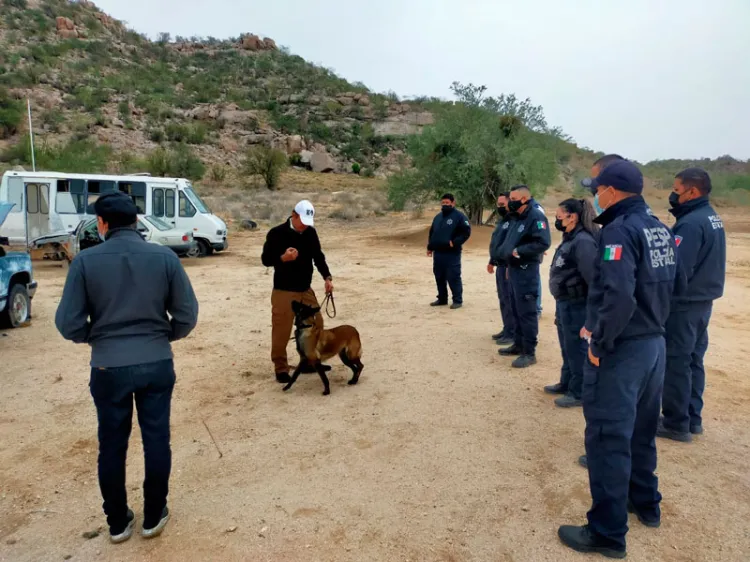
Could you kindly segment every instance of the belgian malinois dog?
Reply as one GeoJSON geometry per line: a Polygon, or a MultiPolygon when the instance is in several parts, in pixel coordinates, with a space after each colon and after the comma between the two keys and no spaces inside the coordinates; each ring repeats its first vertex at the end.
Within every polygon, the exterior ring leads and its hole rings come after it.
{"type": "Polygon", "coordinates": [[[300,356],[300,362],[293,374],[291,380],[282,390],[287,391],[291,388],[305,367],[312,367],[319,375],[324,385],[323,395],[330,395],[330,387],[325,367],[321,362],[338,354],[342,362],[353,371],[353,375],[347,384],[356,385],[363,368],[361,360],[361,341],[358,331],[350,325],[343,325],[328,330],[316,327],[312,318],[320,311],[320,307],[312,307],[295,300],[291,304],[295,315],[295,338],[297,350],[300,356]]]}

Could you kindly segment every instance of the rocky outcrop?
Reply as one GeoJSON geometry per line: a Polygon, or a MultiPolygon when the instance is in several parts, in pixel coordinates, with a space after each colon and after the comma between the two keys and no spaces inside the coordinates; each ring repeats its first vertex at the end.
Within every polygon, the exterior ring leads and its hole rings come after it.
{"type": "Polygon", "coordinates": [[[61,16],[56,18],[56,27],[58,36],[65,39],[72,38],[79,38],[79,33],[73,20],[61,16]]]}
{"type": "Polygon", "coordinates": [[[320,173],[332,172],[337,166],[331,155],[326,152],[317,152],[312,155],[310,162],[310,165],[313,172],[320,173]]]}
{"type": "Polygon", "coordinates": [[[270,38],[261,39],[260,37],[254,34],[248,34],[240,37],[239,46],[241,49],[253,52],[260,51],[266,51],[277,50],[277,46],[274,40],[270,38]]]}
{"type": "Polygon", "coordinates": [[[292,135],[286,138],[286,150],[287,154],[298,154],[302,152],[306,147],[304,139],[299,135],[292,135]]]}
{"type": "Polygon", "coordinates": [[[310,164],[314,153],[308,150],[304,150],[300,152],[300,162],[303,164],[310,164]]]}

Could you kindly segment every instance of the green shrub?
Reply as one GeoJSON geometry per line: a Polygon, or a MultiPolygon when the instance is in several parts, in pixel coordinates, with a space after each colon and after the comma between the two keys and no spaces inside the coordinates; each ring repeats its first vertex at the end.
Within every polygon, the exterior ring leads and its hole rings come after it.
{"type": "MultiPolygon", "coordinates": [[[[94,173],[107,171],[112,154],[111,148],[106,145],[98,145],[92,141],[85,139],[73,139],[66,143],[54,145],[48,143],[43,137],[40,141],[35,140],[35,156],[37,168],[72,173],[94,173]]],[[[10,147],[0,155],[0,160],[16,165],[31,166],[31,153],[28,135],[24,135],[16,144],[10,147]]]]}
{"type": "Polygon", "coordinates": [[[227,175],[227,171],[226,167],[221,165],[216,164],[212,165],[209,171],[209,176],[211,180],[217,183],[223,183],[226,179],[227,175]]]}
{"type": "Polygon", "coordinates": [[[165,132],[161,129],[155,128],[150,130],[149,137],[152,142],[161,143],[165,141],[166,137],[165,132]]]}
{"type": "Polygon", "coordinates": [[[289,164],[292,166],[300,166],[302,165],[301,156],[300,154],[293,154],[289,156],[289,164]]]}
{"type": "Polygon", "coordinates": [[[118,105],[118,113],[121,118],[125,119],[129,118],[130,114],[130,108],[129,104],[127,100],[121,100],[118,105]]]}
{"type": "Polygon", "coordinates": [[[3,4],[7,7],[15,8],[20,9],[27,9],[27,0],[4,0],[3,4]]]}
{"type": "Polygon", "coordinates": [[[182,177],[196,181],[201,179],[205,173],[205,166],[202,162],[186,144],[179,144],[175,148],[167,150],[161,147],[151,152],[146,159],[146,166],[148,170],[152,175],[162,177],[182,177]]]}
{"type": "Polygon", "coordinates": [[[352,172],[355,174],[359,174],[361,170],[361,168],[360,164],[355,162],[355,163],[352,164],[352,172]]]}
{"type": "Polygon", "coordinates": [[[23,105],[21,101],[13,99],[5,89],[0,89],[0,138],[8,138],[16,133],[23,118],[23,105]]]}
{"type": "Polygon", "coordinates": [[[363,175],[368,178],[373,178],[375,175],[374,170],[370,167],[364,168],[363,175]]]}
{"type": "Polygon", "coordinates": [[[251,176],[261,176],[269,190],[273,190],[277,187],[281,172],[288,162],[285,153],[279,150],[263,145],[259,145],[249,149],[243,163],[243,168],[246,173],[251,176]]]}

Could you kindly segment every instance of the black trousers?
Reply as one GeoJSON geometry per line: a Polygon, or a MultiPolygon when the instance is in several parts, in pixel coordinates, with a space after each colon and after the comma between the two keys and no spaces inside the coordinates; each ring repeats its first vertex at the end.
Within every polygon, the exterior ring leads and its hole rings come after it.
{"type": "Polygon", "coordinates": [[[515,326],[515,345],[521,348],[524,354],[535,355],[538,335],[538,323],[537,300],[539,292],[539,263],[530,263],[523,266],[509,267],[509,279],[513,295],[512,303],[515,326]]]}
{"type": "Polygon", "coordinates": [[[104,502],[103,507],[111,532],[118,533],[125,529],[127,522],[126,461],[129,437],[131,432],[133,407],[135,401],[142,437],[145,460],[144,501],[144,527],[151,528],[157,524],[167,501],[169,479],[171,470],[170,427],[170,407],[175,378],[172,359],[152,363],[109,369],[91,368],[90,390],[97,410],[99,447],[98,468],[99,483],[104,502]]]}

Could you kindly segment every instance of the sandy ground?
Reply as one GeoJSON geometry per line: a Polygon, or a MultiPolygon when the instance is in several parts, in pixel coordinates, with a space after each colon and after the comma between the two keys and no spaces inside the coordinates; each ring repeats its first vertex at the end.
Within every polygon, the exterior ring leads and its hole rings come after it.
{"type": "MultiPolygon", "coordinates": [[[[584,446],[582,412],[557,410],[540,388],[557,380],[560,362],[551,296],[545,295],[537,367],[521,372],[509,369],[510,361],[499,357],[490,336],[500,326],[493,278],[485,272],[488,229],[477,229],[464,258],[465,307],[458,311],[428,308],[435,294],[430,263],[420,246],[425,232],[400,219],[386,218],[352,224],[321,220],[319,231],[335,278],[338,316],[327,324],[354,323],[363,336],[365,369],[359,386],[347,387],[348,370],[333,359],[332,396],[323,397],[318,376],[304,375],[289,394],[273,380],[269,354],[271,277],[259,260],[265,230],[233,236],[230,253],[185,263],[201,303],[199,326],[190,338],[175,345],[178,380],[173,403],[173,472],[169,503],[174,517],[161,538],[148,542],[137,536],[121,546],[110,545],[105,532],[89,541],[81,536],[104,525],[96,474],[96,417],[88,389],[88,348],[64,342],[52,324],[66,274],[58,265],[38,263],[39,288],[32,326],[0,334],[1,381],[0,427],[0,560],[223,561],[569,561],[589,559],[562,547],[556,536],[558,524],[583,524],[590,501],[587,473],[575,463],[584,446]],[[202,422],[208,425],[224,455],[221,459],[202,422]]],[[[717,303],[711,327],[705,433],[690,445],[659,441],[659,476],[664,497],[661,529],[644,528],[631,516],[629,560],[657,562],[750,561],[750,393],[745,348],[749,332],[750,240],[740,219],[730,238],[729,273],[725,297],[717,303]]],[[[128,482],[131,503],[141,521],[143,462],[138,426],[131,439],[128,482]]],[[[313,287],[322,294],[322,281],[316,277],[313,287]]]]}

